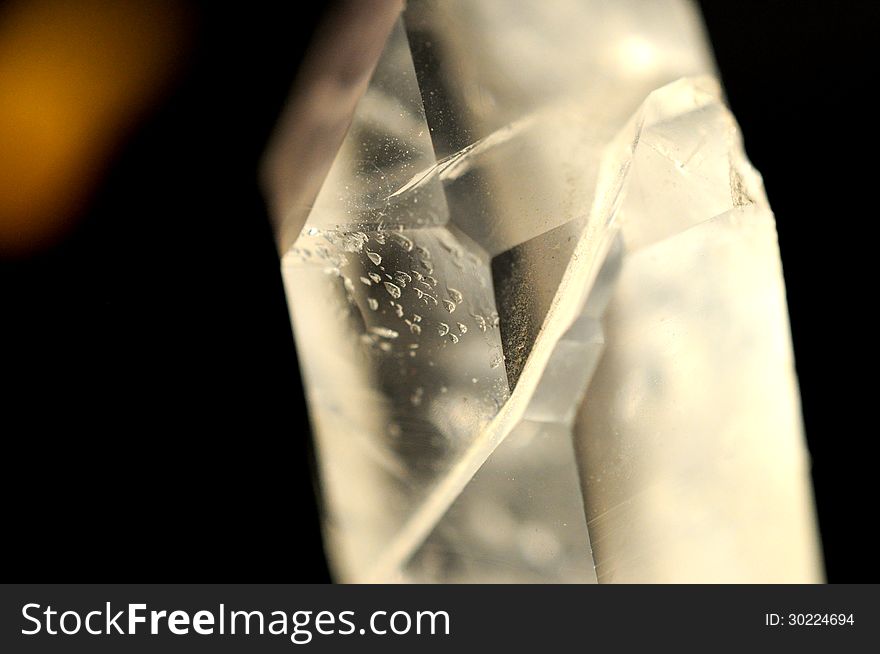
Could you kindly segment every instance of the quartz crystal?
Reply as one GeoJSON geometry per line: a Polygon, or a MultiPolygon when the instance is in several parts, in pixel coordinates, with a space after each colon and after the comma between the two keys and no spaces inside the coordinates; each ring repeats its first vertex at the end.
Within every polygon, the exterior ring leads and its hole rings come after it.
{"type": "Polygon", "coordinates": [[[315,437],[328,552],[338,580],[434,582],[817,581],[821,576],[774,222],[759,177],[746,160],[736,125],[724,103],[698,16],[690,3],[674,0],[511,2],[504,0],[411,0],[391,34],[328,175],[310,207],[283,198],[293,163],[273,154],[266,159],[282,251],[282,268],[315,437]]]}

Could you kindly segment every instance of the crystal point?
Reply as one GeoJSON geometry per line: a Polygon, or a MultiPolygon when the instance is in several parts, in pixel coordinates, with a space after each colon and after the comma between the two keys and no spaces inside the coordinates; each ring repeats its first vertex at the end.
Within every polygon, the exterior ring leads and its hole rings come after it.
{"type": "Polygon", "coordinates": [[[745,159],[736,124],[724,105],[697,15],[689,3],[588,0],[514,4],[498,0],[413,2],[393,30],[340,150],[297,239],[286,243],[295,206],[279,209],[283,273],[316,440],[329,555],[338,579],[349,581],[501,581],[538,582],[767,580],[812,581],[820,577],[782,281],[773,221],[759,177],[745,159]]]}

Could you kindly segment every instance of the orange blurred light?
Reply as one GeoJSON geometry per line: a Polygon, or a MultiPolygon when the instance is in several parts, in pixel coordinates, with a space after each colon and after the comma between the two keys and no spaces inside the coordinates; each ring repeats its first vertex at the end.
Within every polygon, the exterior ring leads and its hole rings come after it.
{"type": "Polygon", "coordinates": [[[34,0],[11,3],[0,15],[0,254],[23,253],[53,242],[67,227],[94,186],[124,132],[151,102],[169,77],[190,30],[183,4],[169,0],[114,2],[99,0],[34,0]]]}

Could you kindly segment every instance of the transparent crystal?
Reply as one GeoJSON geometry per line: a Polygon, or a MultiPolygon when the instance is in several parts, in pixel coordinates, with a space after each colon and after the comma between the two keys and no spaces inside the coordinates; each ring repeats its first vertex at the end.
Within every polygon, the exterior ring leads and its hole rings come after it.
{"type": "Polygon", "coordinates": [[[692,6],[683,2],[571,0],[551,3],[448,0],[410,3],[388,42],[333,166],[295,243],[285,243],[285,217],[297,207],[281,208],[282,267],[317,445],[329,553],[339,580],[382,581],[812,580],[819,576],[780,266],[772,221],[759,178],[746,163],[735,125],[710,78],[714,68],[692,6]]]}

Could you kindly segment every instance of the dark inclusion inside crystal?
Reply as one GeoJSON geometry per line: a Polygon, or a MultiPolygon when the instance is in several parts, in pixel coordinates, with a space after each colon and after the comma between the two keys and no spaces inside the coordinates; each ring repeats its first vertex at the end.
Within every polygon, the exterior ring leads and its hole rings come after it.
{"type": "MultiPolygon", "coordinates": [[[[574,220],[507,249],[492,258],[491,270],[507,377],[510,389],[514,389],[543,322],[583,226],[582,220],[574,220]]],[[[405,15],[412,57],[437,160],[470,146],[477,138],[470,125],[475,121],[465,99],[448,83],[457,77],[442,68],[451,58],[443,56],[443,42],[431,34],[430,23],[418,14],[419,5],[415,5],[405,15]]],[[[481,246],[489,237],[497,241],[506,228],[505,218],[492,203],[491,185],[477,168],[467,172],[464,179],[456,184],[455,192],[446,195],[451,222],[481,246]]]]}

